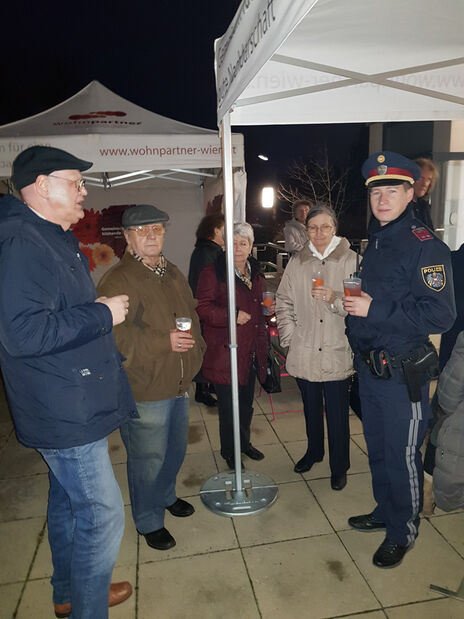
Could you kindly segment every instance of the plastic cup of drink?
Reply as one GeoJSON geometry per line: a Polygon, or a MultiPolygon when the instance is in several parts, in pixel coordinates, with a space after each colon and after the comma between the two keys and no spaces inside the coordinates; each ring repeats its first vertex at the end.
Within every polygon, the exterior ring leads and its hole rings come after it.
{"type": "Polygon", "coordinates": [[[274,302],[275,297],[274,292],[269,292],[265,291],[267,292],[263,292],[263,314],[267,316],[271,316],[272,314],[271,310],[269,309],[270,307],[274,302]]]}
{"type": "Polygon", "coordinates": [[[191,325],[192,321],[191,318],[185,317],[178,317],[180,318],[176,318],[176,327],[178,331],[181,331],[190,333],[191,331],[191,325]]]}
{"type": "Polygon", "coordinates": [[[344,286],[344,290],[345,296],[361,296],[361,279],[356,277],[348,278],[343,281],[344,286]]]}
{"type": "Polygon", "coordinates": [[[324,281],[320,273],[317,273],[313,275],[312,280],[312,286],[313,288],[317,288],[322,286],[324,285],[324,281]]]}

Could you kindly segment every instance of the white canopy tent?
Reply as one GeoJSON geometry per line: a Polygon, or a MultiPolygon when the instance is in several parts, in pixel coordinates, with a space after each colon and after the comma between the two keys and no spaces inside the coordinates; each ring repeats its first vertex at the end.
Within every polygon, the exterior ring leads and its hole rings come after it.
{"type": "MultiPolygon", "coordinates": [[[[29,146],[36,144],[44,144],[66,149],[75,155],[94,162],[89,178],[96,184],[118,186],[131,182],[157,177],[187,181],[193,176],[208,176],[208,170],[221,168],[220,145],[217,132],[179,122],[151,112],[119,96],[96,81],[92,82],[72,97],[52,108],[36,115],[0,127],[0,164],[1,176],[10,177],[12,162],[17,154],[29,146]],[[128,172],[125,176],[113,173],[128,172]]],[[[243,136],[236,133],[233,138],[235,167],[244,167],[243,136]]]]}
{"type": "MultiPolygon", "coordinates": [[[[209,186],[217,186],[217,174],[221,167],[221,147],[217,132],[186,124],[155,114],[115,94],[97,81],[93,81],[78,93],[57,106],[31,117],[0,127],[0,177],[10,177],[12,162],[19,152],[32,145],[39,144],[62,148],[95,164],[84,176],[90,192],[85,205],[89,219],[86,236],[93,227],[95,212],[106,212],[112,207],[120,219],[120,206],[138,203],[154,203],[169,213],[172,232],[167,234],[165,249],[167,257],[178,265],[185,274],[194,243],[194,231],[205,210],[205,192],[209,186]]],[[[101,259],[92,272],[95,281],[116,259],[110,251],[100,252],[94,238],[88,238],[94,257],[101,259]]],[[[233,134],[233,165],[237,168],[244,168],[243,135],[233,134]]],[[[98,240],[106,246],[112,244],[113,237],[120,234],[115,216],[114,223],[107,225],[107,236],[98,240]]],[[[245,173],[238,175],[242,187],[236,208],[238,218],[243,218],[245,173]]]]}
{"type": "MultiPolygon", "coordinates": [[[[225,35],[215,42],[215,62],[218,103],[218,123],[221,129],[225,186],[227,281],[229,293],[229,319],[236,469],[240,458],[235,310],[235,286],[233,264],[232,210],[233,206],[231,125],[256,125],[369,122],[464,119],[464,38],[462,34],[464,19],[464,0],[391,0],[384,2],[369,0],[243,0],[225,35]]],[[[239,497],[242,490],[241,475],[236,472],[236,487],[239,497]]]]}
{"type": "Polygon", "coordinates": [[[231,125],[264,124],[334,123],[456,119],[464,117],[464,38],[461,30],[464,20],[464,3],[460,0],[391,0],[387,3],[367,0],[244,0],[225,35],[216,42],[216,63],[219,122],[231,110],[231,125]]]}

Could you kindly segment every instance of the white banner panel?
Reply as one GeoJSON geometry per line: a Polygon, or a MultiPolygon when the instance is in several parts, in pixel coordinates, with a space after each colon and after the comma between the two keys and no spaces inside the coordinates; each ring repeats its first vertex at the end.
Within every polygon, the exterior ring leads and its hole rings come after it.
{"type": "Polygon", "coordinates": [[[275,52],[299,22],[317,2],[316,0],[243,0],[227,32],[215,42],[215,62],[218,114],[218,123],[235,102],[260,68],[275,52]]]}
{"type": "MultiPolygon", "coordinates": [[[[102,134],[50,136],[23,138],[0,138],[0,177],[7,177],[11,176],[11,165],[16,156],[23,150],[33,145],[48,145],[66,150],[79,157],[95,163],[90,172],[105,172],[147,170],[165,170],[173,168],[200,169],[221,168],[221,149],[218,136],[214,133],[203,135],[113,135],[102,134]]],[[[233,134],[233,166],[244,167],[244,152],[243,135],[233,134]]]]}

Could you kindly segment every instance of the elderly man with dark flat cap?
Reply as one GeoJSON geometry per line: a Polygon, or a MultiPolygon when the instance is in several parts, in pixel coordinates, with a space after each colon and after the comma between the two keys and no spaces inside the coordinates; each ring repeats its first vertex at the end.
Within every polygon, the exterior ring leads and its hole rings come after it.
{"type": "Polygon", "coordinates": [[[400,564],[406,552],[412,548],[418,535],[423,499],[423,470],[420,449],[431,412],[429,401],[429,382],[436,374],[438,366],[437,354],[429,339],[429,334],[437,334],[447,330],[454,323],[455,307],[449,248],[415,217],[412,209],[413,185],[421,175],[418,165],[400,154],[384,151],[373,154],[365,161],[362,170],[366,183],[372,215],[369,227],[369,243],[363,258],[361,275],[362,291],[359,296],[345,296],[343,302],[348,315],[346,321],[348,339],[355,354],[354,365],[358,373],[364,434],[367,446],[376,506],[371,513],[349,517],[348,524],[360,532],[385,531],[385,537],[373,556],[373,564],[380,568],[392,568],[400,564]]]}
{"type": "Polygon", "coordinates": [[[100,294],[108,296],[125,292],[129,295],[130,305],[126,321],[115,329],[116,342],[120,351],[126,358],[125,364],[140,416],[121,425],[121,434],[127,450],[127,468],[133,518],[137,529],[150,547],[160,550],[167,550],[175,545],[175,539],[164,526],[165,510],[169,511],[175,517],[188,517],[195,511],[192,505],[176,496],[176,477],[184,459],[188,435],[189,385],[200,368],[205,347],[191,290],[187,281],[177,267],[166,259],[162,252],[168,214],[151,205],[137,205],[124,210],[122,221],[127,247],[121,261],[104,275],[98,287],[100,294]]]}
{"type": "Polygon", "coordinates": [[[13,181],[22,199],[6,196],[0,202],[0,362],[18,440],[41,454],[49,468],[48,532],[53,562],[53,599],[56,616],[84,619],[104,619],[108,617],[108,607],[123,601],[132,593],[128,582],[109,584],[124,528],[123,500],[108,456],[107,436],[137,411],[112,333],[113,326],[124,322],[128,309],[128,296],[98,297],[90,275],[87,261],[69,227],[84,216],[82,205],[87,194],[81,173],[93,165],[57,148],[34,146],[23,151],[13,162],[13,181]]]}

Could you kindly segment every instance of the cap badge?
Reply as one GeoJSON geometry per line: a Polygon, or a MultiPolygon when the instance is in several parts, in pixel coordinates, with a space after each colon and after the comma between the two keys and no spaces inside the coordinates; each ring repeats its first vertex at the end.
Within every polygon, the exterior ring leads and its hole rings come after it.
{"type": "Polygon", "coordinates": [[[383,154],[379,154],[377,158],[377,162],[381,164],[384,163],[385,159],[385,156],[383,154]]]}
{"type": "Polygon", "coordinates": [[[377,167],[377,172],[379,176],[384,175],[387,173],[387,169],[388,169],[387,165],[380,165],[378,166],[377,167]]]}

